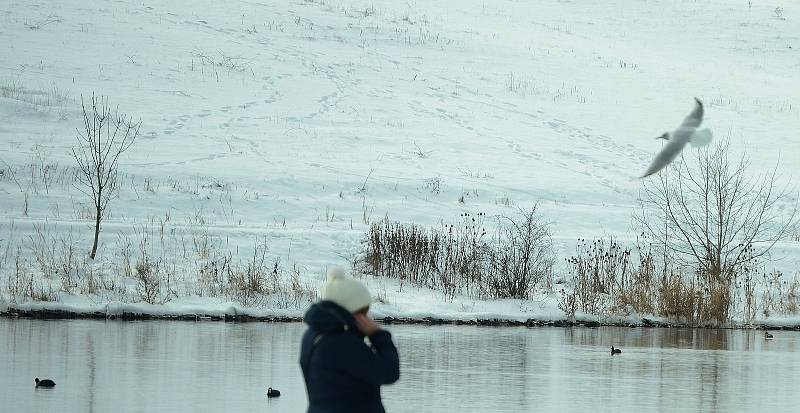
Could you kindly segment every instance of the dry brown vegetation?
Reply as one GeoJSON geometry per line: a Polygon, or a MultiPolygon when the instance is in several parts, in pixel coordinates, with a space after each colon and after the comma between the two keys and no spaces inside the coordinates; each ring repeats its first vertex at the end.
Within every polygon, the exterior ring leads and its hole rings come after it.
{"type": "Polygon", "coordinates": [[[485,214],[481,213],[474,215],[467,213],[461,215],[462,222],[458,225],[444,225],[440,228],[426,229],[418,225],[384,221],[371,224],[363,256],[363,271],[368,274],[387,277],[444,292],[451,300],[457,293],[477,298],[529,298],[535,288],[550,288],[552,284],[552,271],[554,255],[548,227],[534,209],[522,211],[514,218],[503,217],[499,219],[496,233],[489,235],[484,225],[485,214]]]}
{"type": "MultiPolygon", "coordinates": [[[[168,224],[162,224],[138,226],[130,235],[120,233],[116,241],[108,248],[113,254],[105,255],[106,249],[99,249],[97,260],[91,260],[87,255],[75,253],[80,250],[79,243],[54,225],[35,225],[33,234],[12,248],[9,242],[0,253],[0,268],[9,273],[5,285],[0,286],[0,291],[12,304],[28,301],[55,301],[59,293],[76,294],[88,294],[103,299],[127,302],[145,302],[151,304],[162,304],[180,297],[191,296],[222,297],[249,307],[302,308],[317,299],[315,288],[300,279],[301,269],[295,265],[286,270],[278,258],[269,256],[266,239],[254,244],[250,258],[238,259],[234,249],[227,248],[221,240],[209,235],[208,231],[185,232],[168,224]]],[[[17,238],[13,226],[8,234],[11,239],[17,238]]]]}

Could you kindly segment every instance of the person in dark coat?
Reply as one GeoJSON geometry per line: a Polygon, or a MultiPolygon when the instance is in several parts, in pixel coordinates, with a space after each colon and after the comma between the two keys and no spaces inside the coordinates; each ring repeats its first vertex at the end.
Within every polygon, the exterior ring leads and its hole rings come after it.
{"type": "Polygon", "coordinates": [[[320,293],[321,300],[310,307],[303,318],[309,327],[302,338],[300,362],[306,385],[309,401],[308,413],[385,413],[379,389],[382,385],[394,383],[399,379],[399,359],[397,350],[388,331],[383,330],[376,322],[366,315],[372,298],[365,286],[357,280],[345,276],[341,267],[332,267],[328,272],[328,278],[320,293]],[[365,341],[365,336],[369,340],[370,346],[365,341]]]}

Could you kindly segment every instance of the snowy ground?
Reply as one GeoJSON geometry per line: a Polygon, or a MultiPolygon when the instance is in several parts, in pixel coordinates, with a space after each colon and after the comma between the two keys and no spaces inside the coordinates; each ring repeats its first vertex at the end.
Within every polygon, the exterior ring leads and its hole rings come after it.
{"type": "MultiPolygon", "coordinates": [[[[0,282],[12,276],[17,245],[34,244],[39,232],[89,248],[90,231],[85,202],[68,177],[77,128],[81,127],[80,95],[103,94],[119,110],[142,120],[142,135],[122,160],[124,183],[102,234],[101,262],[118,261],[120,239],[138,232],[181,234],[190,245],[200,234],[245,257],[261,239],[287,267],[295,266],[306,286],[319,285],[327,263],[346,264],[358,250],[369,223],[384,218],[427,225],[457,221],[460,212],[485,212],[492,218],[538,203],[549,221],[563,257],[574,251],[575,239],[605,237],[632,239],[631,214],[636,208],[640,174],[661,145],[652,138],[675,127],[690,110],[695,95],[706,103],[706,122],[718,137],[729,136],[735,152],[748,151],[754,173],[767,171],[780,161],[783,182],[796,179],[800,109],[800,4],[777,1],[615,1],[595,3],[563,1],[514,2],[510,1],[317,1],[190,1],[154,2],[6,1],[0,5],[0,250],[0,282]]],[[[439,293],[403,287],[386,280],[368,280],[384,299],[374,309],[385,315],[431,315],[466,318],[493,315],[520,319],[560,317],[555,298],[545,294],[532,301],[477,302],[468,299],[444,300],[439,293]]],[[[777,266],[792,274],[800,262],[798,241],[779,244],[777,266]]],[[[231,304],[184,296],[167,305],[220,309],[231,304]]],[[[85,308],[106,303],[109,297],[61,297],[62,304],[85,308]]]]}

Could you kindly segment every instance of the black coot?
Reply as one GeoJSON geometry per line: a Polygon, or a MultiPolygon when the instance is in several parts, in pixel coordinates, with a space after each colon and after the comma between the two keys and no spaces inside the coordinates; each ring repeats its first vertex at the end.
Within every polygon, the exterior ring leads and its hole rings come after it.
{"type": "Polygon", "coordinates": [[[39,378],[35,378],[36,387],[53,387],[57,384],[55,382],[49,379],[45,379],[41,380],[39,378]]]}

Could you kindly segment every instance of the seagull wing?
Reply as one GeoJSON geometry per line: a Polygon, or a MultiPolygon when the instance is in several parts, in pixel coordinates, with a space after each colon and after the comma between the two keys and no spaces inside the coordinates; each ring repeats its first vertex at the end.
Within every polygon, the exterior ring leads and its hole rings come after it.
{"type": "Polygon", "coordinates": [[[711,132],[709,128],[700,129],[696,130],[690,137],[690,143],[692,147],[700,147],[708,145],[711,141],[713,137],[711,132]]]}
{"type": "Polygon", "coordinates": [[[674,160],[684,147],[687,141],[683,139],[670,139],[666,145],[662,149],[655,157],[648,168],[640,178],[644,178],[657,172],[662,169],[674,160]]]}
{"type": "Polygon", "coordinates": [[[692,112],[686,117],[680,127],[682,128],[689,127],[695,128],[699,127],[702,122],[704,114],[704,108],[702,103],[699,99],[695,98],[696,105],[692,112]]]}

